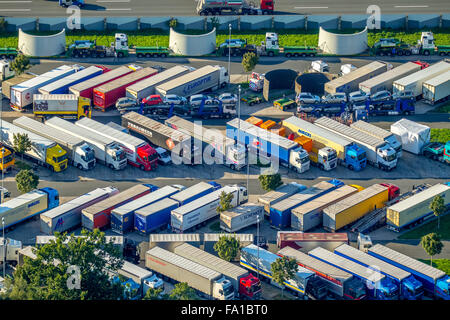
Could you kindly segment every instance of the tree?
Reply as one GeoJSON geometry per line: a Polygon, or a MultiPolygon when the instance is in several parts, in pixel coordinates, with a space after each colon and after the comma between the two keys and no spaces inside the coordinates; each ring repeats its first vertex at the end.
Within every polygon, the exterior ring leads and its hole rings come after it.
{"type": "Polygon", "coordinates": [[[440,237],[437,233],[431,233],[426,235],[421,238],[421,244],[424,249],[431,258],[430,265],[432,265],[432,259],[434,255],[439,254],[441,253],[443,246],[440,237]]]}
{"type": "Polygon", "coordinates": [[[168,23],[169,23],[169,27],[173,29],[175,29],[177,27],[177,23],[178,23],[177,19],[173,18],[171,18],[168,23]]]}
{"type": "Polygon", "coordinates": [[[169,296],[169,299],[174,300],[198,300],[199,298],[196,292],[193,288],[189,287],[187,283],[186,282],[183,282],[175,284],[174,288],[171,292],[169,296]]]}
{"type": "Polygon", "coordinates": [[[15,178],[17,189],[19,191],[23,194],[23,193],[27,193],[37,188],[37,187],[39,183],[39,176],[33,173],[33,171],[28,169],[24,169],[24,170],[19,171],[15,178]]]}
{"type": "Polygon", "coordinates": [[[243,55],[242,64],[244,72],[251,72],[255,67],[259,60],[259,57],[253,52],[248,52],[243,55]]]}
{"type": "Polygon", "coordinates": [[[13,134],[13,147],[15,151],[16,152],[21,154],[22,156],[22,161],[23,159],[23,154],[26,152],[31,150],[32,144],[31,146],[31,141],[26,133],[24,134],[19,133],[17,134],[13,134]]]}
{"type": "Polygon", "coordinates": [[[220,195],[220,201],[218,207],[216,208],[216,212],[220,213],[219,214],[232,208],[232,204],[231,203],[233,199],[233,194],[231,193],[225,193],[223,190],[222,193],[220,195]]]}
{"type": "Polygon", "coordinates": [[[260,182],[262,188],[266,191],[274,190],[283,184],[281,179],[281,175],[278,173],[266,173],[268,174],[263,174],[258,177],[258,179],[260,182]]]}
{"type": "Polygon", "coordinates": [[[120,282],[111,281],[111,277],[123,264],[120,249],[112,243],[106,241],[104,233],[97,229],[92,232],[82,231],[83,238],[71,235],[55,233],[56,239],[35,250],[36,260],[25,257],[23,265],[19,266],[14,273],[14,279],[7,286],[7,298],[12,299],[53,300],[116,300],[123,297],[123,288],[120,282]]]}
{"type": "Polygon", "coordinates": [[[240,242],[237,238],[230,235],[224,235],[219,237],[219,241],[217,241],[214,245],[214,249],[218,254],[220,258],[224,260],[229,261],[233,260],[237,255],[239,252],[240,246],[240,242]]]}
{"type": "Polygon", "coordinates": [[[29,58],[22,54],[18,54],[15,59],[11,62],[10,68],[14,71],[16,75],[19,75],[23,73],[31,67],[29,58]]]}
{"type": "Polygon", "coordinates": [[[2,33],[7,31],[7,27],[8,23],[4,18],[0,18],[0,32],[2,32],[2,33]]]}
{"type": "Polygon", "coordinates": [[[149,288],[143,298],[143,300],[166,300],[170,297],[166,294],[162,294],[163,290],[162,288],[155,289],[153,288],[149,288]]]}
{"type": "Polygon", "coordinates": [[[289,258],[284,257],[278,258],[271,264],[271,270],[272,276],[274,281],[279,284],[282,288],[282,295],[283,297],[284,282],[295,277],[295,273],[297,272],[298,268],[297,261],[293,258],[289,258]]]}
{"type": "Polygon", "coordinates": [[[440,227],[440,216],[445,212],[446,208],[445,204],[444,199],[441,195],[436,195],[438,196],[435,196],[429,206],[429,208],[433,211],[434,215],[438,218],[438,230],[440,227]]]}

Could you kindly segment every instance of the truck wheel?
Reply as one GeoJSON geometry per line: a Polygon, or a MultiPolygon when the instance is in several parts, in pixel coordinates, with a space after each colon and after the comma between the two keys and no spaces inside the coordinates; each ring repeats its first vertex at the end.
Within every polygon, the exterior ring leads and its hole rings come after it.
{"type": "Polygon", "coordinates": [[[119,52],[117,56],[120,58],[122,58],[124,56],[123,52],[119,52]]]}
{"type": "Polygon", "coordinates": [[[274,52],[273,51],[269,51],[268,55],[269,57],[273,57],[274,56],[274,52]]]}
{"type": "Polygon", "coordinates": [[[354,169],[352,165],[349,165],[348,168],[353,171],[354,169]]]}
{"type": "Polygon", "coordinates": [[[139,166],[140,170],[144,171],[145,169],[146,168],[142,165],[139,166]]]}
{"type": "Polygon", "coordinates": [[[427,50],[426,49],[423,53],[425,56],[429,56],[430,54],[431,53],[427,50]]]}
{"type": "Polygon", "coordinates": [[[307,56],[306,53],[302,53],[301,55],[302,57],[306,57],[307,56]]]}
{"type": "Polygon", "coordinates": [[[229,167],[233,170],[236,170],[236,168],[234,164],[233,164],[229,167]]]}
{"type": "Polygon", "coordinates": [[[137,56],[138,58],[142,58],[143,56],[143,54],[142,53],[138,53],[137,56]]]}
{"type": "Polygon", "coordinates": [[[399,56],[403,56],[403,51],[398,51],[397,54],[399,56]]]}
{"type": "Polygon", "coordinates": [[[299,54],[298,53],[294,53],[293,56],[295,57],[299,57],[299,54]]]}
{"type": "Polygon", "coordinates": [[[314,57],[315,55],[315,53],[310,53],[309,55],[310,57],[314,57]]]}
{"type": "Polygon", "coordinates": [[[14,60],[16,56],[11,54],[10,56],[9,54],[9,59],[14,60]]]}
{"type": "Polygon", "coordinates": [[[445,52],[440,52],[439,54],[440,56],[444,56],[445,54],[445,52]]]}
{"type": "Polygon", "coordinates": [[[167,54],[165,53],[163,53],[161,54],[160,55],[161,58],[166,58],[167,56],[167,54]]]}
{"type": "Polygon", "coordinates": [[[290,58],[291,57],[291,53],[287,53],[286,52],[285,57],[290,58]]]}
{"type": "Polygon", "coordinates": [[[146,53],[145,56],[147,58],[151,58],[152,55],[150,53],[146,53]]]}
{"type": "Polygon", "coordinates": [[[82,170],[83,168],[81,164],[78,164],[77,167],[79,170],[82,170]]]}

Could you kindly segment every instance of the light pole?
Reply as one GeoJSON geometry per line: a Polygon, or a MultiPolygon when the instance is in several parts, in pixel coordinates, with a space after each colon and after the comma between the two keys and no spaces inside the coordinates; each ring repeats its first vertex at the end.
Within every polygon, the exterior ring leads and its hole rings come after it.
{"type": "Polygon", "coordinates": [[[257,217],[257,276],[259,280],[259,260],[260,262],[259,255],[259,214],[257,217]]]}
{"type": "Polygon", "coordinates": [[[2,247],[3,253],[3,258],[2,256],[3,264],[3,278],[5,278],[6,270],[6,258],[5,260],[6,254],[6,244],[4,231],[4,226],[5,222],[4,221],[4,217],[2,217],[2,224],[3,236],[2,241],[3,249],[2,247]]]}
{"type": "MultiPolygon", "coordinates": [[[[231,30],[232,26],[233,25],[229,24],[229,35],[228,52],[228,73],[231,80],[231,64],[230,60],[231,54],[231,30]]],[[[228,83],[228,87],[230,85],[229,81],[228,83]]]]}

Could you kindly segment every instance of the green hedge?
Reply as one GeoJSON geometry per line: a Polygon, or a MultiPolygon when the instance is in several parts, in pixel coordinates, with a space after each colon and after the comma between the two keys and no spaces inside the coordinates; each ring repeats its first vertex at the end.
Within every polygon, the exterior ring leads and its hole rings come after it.
{"type": "Polygon", "coordinates": [[[434,142],[434,141],[438,142],[445,143],[448,141],[450,141],[450,129],[437,129],[433,128],[431,129],[430,140],[434,142]]]}

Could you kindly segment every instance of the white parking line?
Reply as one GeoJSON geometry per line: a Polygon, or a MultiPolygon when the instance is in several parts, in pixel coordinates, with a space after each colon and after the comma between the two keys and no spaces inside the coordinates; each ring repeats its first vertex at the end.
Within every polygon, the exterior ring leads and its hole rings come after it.
{"type": "Polygon", "coordinates": [[[18,3],[16,4],[23,3],[30,3],[33,1],[31,0],[20,0],[16,1],[0,1],[0,4],[14,4],[18,3]]]}
{"type": "Polygon", "coordinates": [[[27,11],[31,11],[31,9],[0,9],[0,12],[16,12],[27,11]]]}
{"type": "Polygon", "coordinates": [[[107,8],[104,10],[109,11],[129,11],[133,9],[129,8],[107,8]]]}
{"type": "Polygon", "coordinates": [[[396,8],[426,8],[430,6],[427,5],[413,5],[409,6],[393,6],[396,8]]]}
{"type": "Polygon", "coordinates": [[[95,2],[100,3],[128,3],[131,1],[129,0],[98,0],[95,2]]]}
{"type": "Polygon", "coordinates": [[[330,7],[325,6],[323,7],[294,7],[294,9],[327,9],[330,7]]]}

